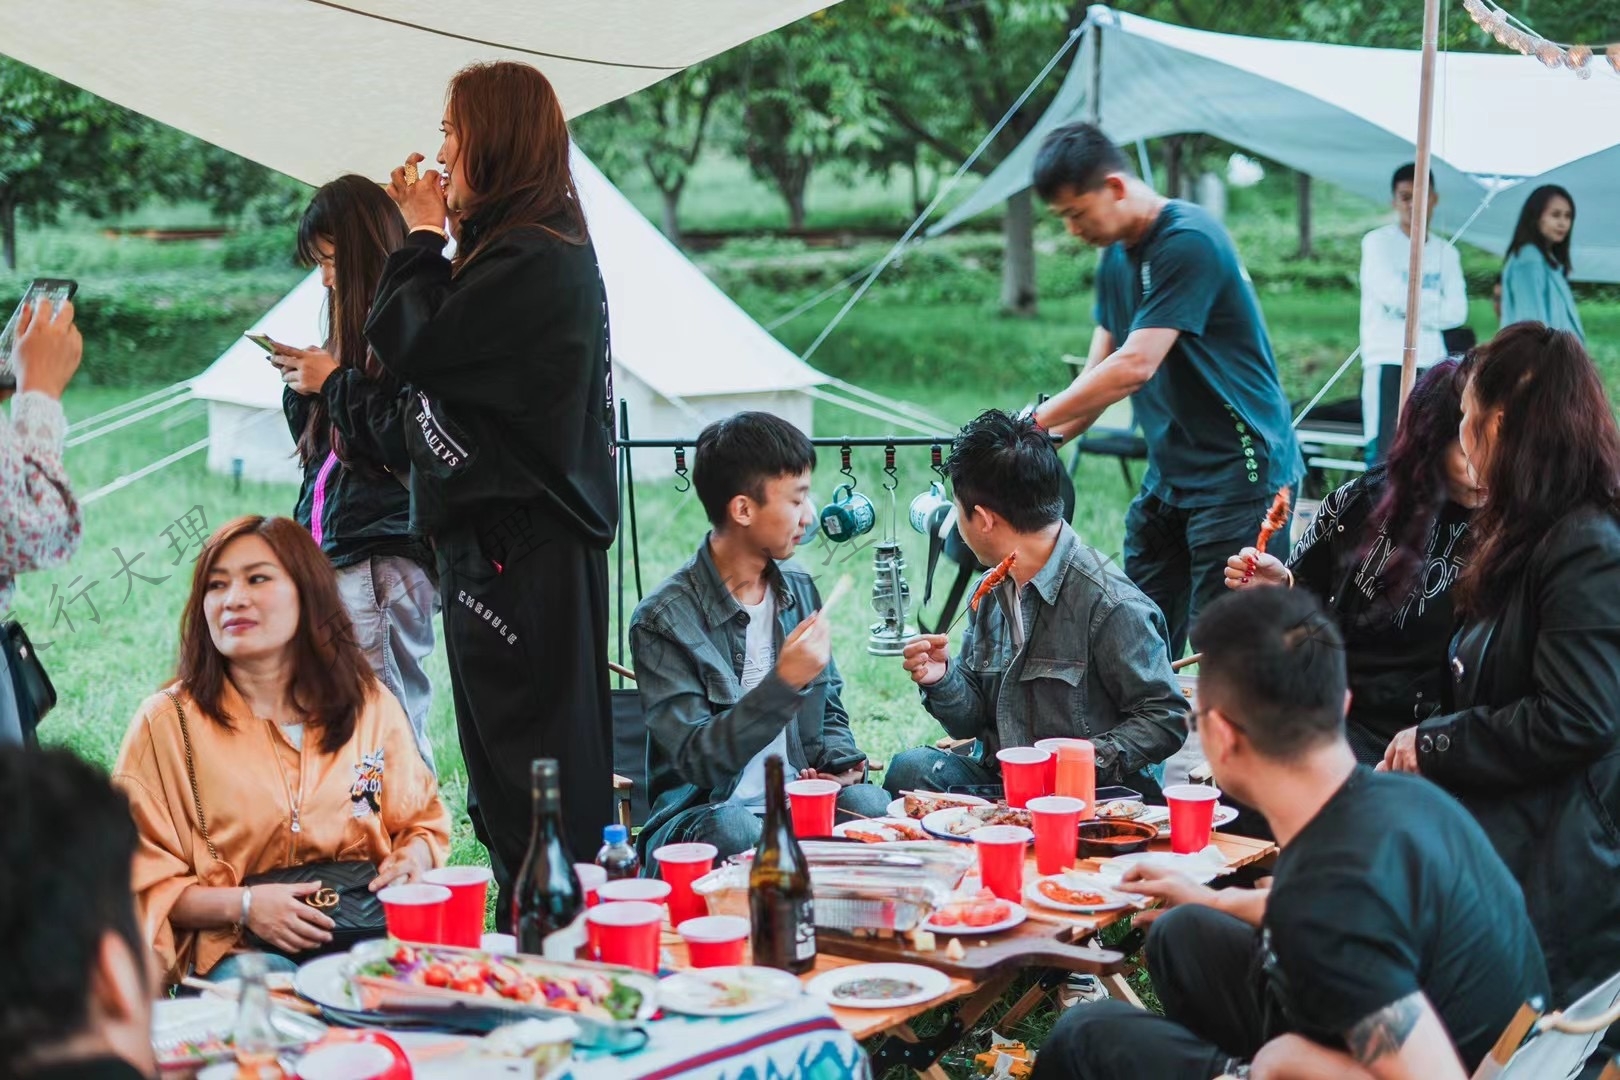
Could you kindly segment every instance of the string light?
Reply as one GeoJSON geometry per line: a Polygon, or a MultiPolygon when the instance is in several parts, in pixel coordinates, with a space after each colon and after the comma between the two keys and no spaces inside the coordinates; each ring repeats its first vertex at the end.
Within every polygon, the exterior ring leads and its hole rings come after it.
{"type": "MultiPolygon", "coordinates": [[[[1584,44],[1567,45],[1543,38],[1492,0],[1463,0],[1463,7],[1478,26],[1501,45],[1526,56],[1533,56],[1549,69],[1567,68],[1583,80],[1590,79],[1593,69],[1594,48],[1584,44]]],[[[1620,42],[1603,47],[1604,55],[1615,74],[1620,75],[1620,42]]]]}

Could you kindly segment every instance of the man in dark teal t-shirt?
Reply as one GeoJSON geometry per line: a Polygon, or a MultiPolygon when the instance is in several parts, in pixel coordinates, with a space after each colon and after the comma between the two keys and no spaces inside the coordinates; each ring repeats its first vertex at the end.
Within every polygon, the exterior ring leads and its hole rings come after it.
{"type": "MultiPolygon", "coordinates": [[[[1056,129],[1042,145],[1035,165],[1035,188],[1075,237],[1103,250],[1097,273],[1096,328],[1085,368],[1070,387],[1036,409],[1036,419],[1049,430],[1071,439],[1090,427],[1107,407],[1129,396],[1147,442],[1148,464],[1141,491],[1128,511],[1124,549],[1126,574],[1162,609],[1173,658],[1183,652],[1187,630],[1199,610],[1223,594],[1225,560],[1253,542],[1277,490],[1299,483],[1304,468],[1258,302],[1227,232],[1199,206],[1162,197],[1130,172],[1128,161],[1099,129],[1084,123],[1056,129]]],[[[1278,530],[1268,550],[1286,556],[1288,530],[1278,530]]]]}

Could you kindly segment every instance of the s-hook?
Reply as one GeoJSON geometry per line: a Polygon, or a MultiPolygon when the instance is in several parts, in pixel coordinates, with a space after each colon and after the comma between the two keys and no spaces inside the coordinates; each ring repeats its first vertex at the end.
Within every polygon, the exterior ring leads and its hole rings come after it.
{"type": "Polygon", "coordinates": [[[840,447],[841,473],[846,479],[851,490],[855,489],[858,485],[857,479],[852,470],[852,446],[846,442],[840,447]]]}
{"type": "Polygon", "coordinates": [[[882,485],[886,490],[892,493],[898,488],[898,483],[896,463],[896,448],[892,443],[884,447],[884,465],[883,470],[887,479],[882,485]]]}
{"type": "Polygon", "coordinates": [[[939,476],[941,480],[945,480],[945,472],[942,446],[938,443],[933,443],[930,449],[930,466],[939,476]]]}
{"type": "Polygon", "coordinates": [[[684,446],[675,446],[674,451],[675,466],[674,470],[677,481],[676,488],[678,492],[685,493],[691,489],[691,482],[689,477],[684,446]]]}

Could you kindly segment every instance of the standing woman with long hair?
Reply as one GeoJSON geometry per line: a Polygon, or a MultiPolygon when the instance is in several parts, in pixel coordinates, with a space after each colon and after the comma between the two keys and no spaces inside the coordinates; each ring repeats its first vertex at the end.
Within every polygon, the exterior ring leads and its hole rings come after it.
{"type": "Polygon", "coordinates": [[[606,296],[571,174],[567,122],[549,81],[527,64],[497,62],[464,68],[450,83],[438,161],[444,166],[411,184],[405,166],[395,170],[388,190],[400,206],[411,234],[387,264],[365,333],[381,362],[411,388],[412,515],[435,543],[456,713],[469,784],[469,814],[502,889],[496,917],[503,930],[511,920],[511,878],[521,866],[531,823],[530,761],[541,756],[559,759],[568,843],[576,857],[588,859],[612,813],[611,718],[607,660],[608,597],[606,552],[616,533],[617,513],[606,296]],[[444,257],[447,218],[458,242],[454,260],[444,257]]]}
{"type": "Polygon", "coordinates": [[[1469,521],[1483,497],[1471,477],[1458,438],[1461,387],[1457,361],[1444,360],[1422,374],[1402,411],[1389,457],[1328,495],[1286,564],[1251,547],[1230,558],[1225,572],[1227,588],[1296,584],[1315,593],[1337,621],[1344,637],[1350,702],[1346,722],[1348,740],[1358,760],[1371,766],[1382,760],[1390,740],[1401,730],[1444,709],[1449,680],[1448,646],[1454,629],[1453,592],[1469,551],[1469,521]]]}
{"type": "Polygon", "coordinates": [[[1539,322],[1552,328],[1569,331],[1584,341],[1584,332],[1569,281],[1571,267],[1570,248],[1575,216],[1574,202],[1568,191],[1556,185],[1545,185],[1533,190],[1522,208],[1501,273],[1501,325],[1505,327],[1522,321],[1539,322]]]}
{"type": "Polygon", "coordinates": [[[1459,584],[1460,628],[1451,646],[1454,710],[1397,734],[1380,767],[1419,772],[1452,792],[1475,814],[1520,885],[1545,955],[1555,1005],[1565,1006],[1620,968],[1620,625],[1620,432],[1594,365],[1575,335],[1530,322],[1509,326],[1465,360],[1461,444],[1486,498],[1473,523],[1474,554],[1459,584]]]}
{"type": "Polygon", "coordinates": [[[434,761],[427,729],[433,686],[423,666],[434,645],[432,552],[410,526],[404,400],[397,380],[379,364],[364,339],[365,320],[387,257],[404,243],[406,231],[398,209],[377,183],[350,173],[319,188],[299,222],[297,256],[307,266],[318,267],[328,294],[325,348],[295,349],[280,345],[270,358],[285,382],[284,409],[305,475],[294,514],[332,561],[358,645],[380,681],[397,697],[409,717],[418,749],[431,770],[434,761]]]}

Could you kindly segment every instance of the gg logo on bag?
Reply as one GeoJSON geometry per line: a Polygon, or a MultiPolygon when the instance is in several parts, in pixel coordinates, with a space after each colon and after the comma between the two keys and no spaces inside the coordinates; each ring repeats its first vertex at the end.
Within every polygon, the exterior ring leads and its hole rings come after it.
{"type": "Polygon", "coordinates": [[[333,888],[322,888],[305,898],[308,905],[321,910],[336,908],[340,901],[339,895],[333,888]]]}

